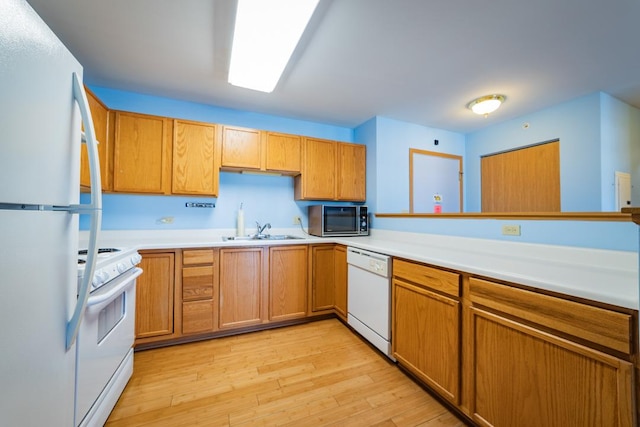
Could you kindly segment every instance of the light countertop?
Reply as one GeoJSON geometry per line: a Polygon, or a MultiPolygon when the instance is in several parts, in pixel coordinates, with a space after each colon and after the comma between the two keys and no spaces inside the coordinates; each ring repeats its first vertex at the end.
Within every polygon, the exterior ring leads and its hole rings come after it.
{"type": "MultiPolygon", "coordinates": [[[[338,243],[363,249],[483,276],[521,284],[633,309],[639,309],[638,252],[618,251],[536,244],[384,230],[372,230],[371,237],[321,238],[306,235],[295,229],[272,229],[270,234],[293,234],[304,238],[292,240],[258,241],[233,241],[223,242],[222,236],[234,236],[234,229],[200,230],[132,230],[101,231],[100,247],[134,247],[138,249],[159,249],[213,247],[234,247],[323,243],[338,243]]],[[[81,232],[80,247],[86,246],[87,232],[81,232]]]]}

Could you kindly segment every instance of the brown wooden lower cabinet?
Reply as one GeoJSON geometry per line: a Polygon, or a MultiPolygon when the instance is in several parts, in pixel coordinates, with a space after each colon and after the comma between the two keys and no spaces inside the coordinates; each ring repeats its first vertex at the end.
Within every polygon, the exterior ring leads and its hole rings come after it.
{"type": "Polygon", "coordinates": [[[136,290],[136,322],[135,335],[137,340],[144,339],[148,341],[156,339],[164,339],[174,333],[174,291],[175,279],[174,275],[175,265],[175,252],[149,252],[141,251],[142,259],[140,266],[143,270],[143,274],[137,279],[136,290]]]}
{"type": "Polygon", "coordinates": [[[331,244],[320,244],[318,245],[311,245],[310,256],[310,293],[311,297],[310,301],[311,311],[315,312],[332,311],[344,320],[347,320],[347,273],[346,246],[331,244]]]}
{"type": "Polygon", "coordinates": [[[600,426],[627,427],[635,425],[634,367],[632,363],[637,357],[637,344],[634,331],[638,312],[590,304],[540,292],[513,284],[500,283],[401,259],[393,259],[392,335],[394,356],[404,368],[480,426],[505,427],[571,426],[590,427],[600,426]]]}
{"type": "Polygon", "coordinates": [[[297,245],[295,246],[275,246],[269,248],[269,320],[275,321],[295,318],[306,317],[307,313],[307,264],[308,252],[307,245],[297,245]]]}
{"type": "Polygon", "coordinates": [[[457,404],[460,400],[460,341],[461,305],[457,298],[438,293],[434,289],[441,285],[435,278],[442,275],[459,287],[459,277],[456,273],[444,272],[428,267],[399,260],[394,260],[393,301],[392,343],[394,355],[398,362],[452,403],[457,404]],[[404,277],[417,281],[412,283],[404,277]]]}
{"type": "Polygon", "coordinates": [[[468,331],[472,338],[471,374],[469,378],[473,385],[471,405],[472,417],[479,425],[501,427],[575,426],[586,427],[592,426],[631,427],[633,422],[632,364],[614,357],[509,319],[471,307],[472,330],[468,331]]]}
{"type": "Polygon", "coordinates": [[[186,335],[200,333],[211,332],[216,329],[215,320],[217,298],[214,297],[218,278],[218,261],[219,251],[215,249],[190,249],[182,251],[182,307],[182,334],[186,335]]]}
{"type": "Polygon", "coordinates": [[[347,301],[348,293],[347,282],[348,278],[346,246],[336,245],[334,249],[334,309],[337,315],[341,317],[345,321],[347,318],[347,301]]]}
{"type": "Polygon", "coordinates": [[[628,427],[634,425],[633,361],[637,354],[637,344],[633,338],[637,319],[630,310],[616,310],[575,301],[474,277],[468,279],[465,333],[465,376],[469,415],[481,426],[603,426],[628,427]]]}
{"type": "Polygon", "coordinates": [[[333,309],[335,302],[335,292],[334,287],[335,273],[334,269],[335,261],[334,244],[311,245],[311,258],[310,262],[311,266],[311,310],[315,312],[320,311],[333,309]]]}
{"type": "Polygon", "coordinates": [[[264,282],[263,272],[266,271],[264,250],[261,246],[253,248],[226,248],[220,249],[219,307],[219,325],[220,329],[248,326],[262,323],[266,316],[265,310],[263,306],[264,282]]]}

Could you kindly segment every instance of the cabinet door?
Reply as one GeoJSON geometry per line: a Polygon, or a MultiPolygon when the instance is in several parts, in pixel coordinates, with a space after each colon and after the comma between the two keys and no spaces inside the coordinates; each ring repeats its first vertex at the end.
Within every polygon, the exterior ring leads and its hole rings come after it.
{"type": "Polygon", "coordinates": [[[262,297],[263,293],[263,248],[230,248],[220,250],[219,321],[219,328],[241,327],[261,323],[263,319],[262,297]]]}
{"type": "MultiPolygon", "coordinates": [[[[98,147],[98,151],[100,162],[102,190],[107,191],[111,189],[110,183],[108,179],[109,162],[108,141],[108,110],[92,92],[87,89],[86,92],[97,140],[99,142],[98,147]]],[[[87,149],[85,144],[81,144],[81,167],[80,184],[82,187],[91,188],[87,149]]]]}
{"type": "Polygon", "coordinates": [[[118,192],[168,194],[170,186],[171,160],[170,142],[172,122],[165,118],[125,112],[116,112],[116,124],[115,129],[113,190],[118,192]]]}
{"type": "Polygon", "coordinates": [[[174,310],[174,282],[175,256],[174,252],[166,253],[142,253],[142,260],[139,267],[143,269],[143,274],[137,279],[136,292],[136,339],[169,335],[174,332],[173,314],[174,310]]]}
{"type": "Polygon", "coordinates": [[[308,253],[306,244],[305,245],[287,246],[270,247],[269,252],[269,292],[270,320],[284,320],[292,318],[305,317],[307,312],[307,261],[308,253]]]}
{"type": "Polygon", "coordinates": [[[221,167],[248,169],[260,169],[262,160],[261,132],[258,130],[224,126],[222,132],[221,167]]]}
{"type": "Polygon", "coordinates": [[[513,426],[578,426],[583,427],[596,426],[625,427],[633,425],[632,374],[632,364],[511,320],[471,307],[472,367],[471,379],[473,386],[471,410],[475,421],[482,426],[508,427],[513,426]]]}
{"type": "Polygon", "coordinates": [[[334,141],[306,138],[304,143],[302,172],[300,176],[296,177],[295,186],[295,198],[307,200],[333,200],[336,196],[336,167],[337,143],[334,141]]]}
{"type": "Polygon", "coordinates": [[[270,132],[266,132],[266,161],[265,168],[269,171],[275,171],[290,174],[296,174],[301,172],[301,137],[296,135],[290,135],[270,132]]]}
{"type": "Polygon", "coordinates": [[[460,370],[460,303],[456,300],[433,292],[425,288],[413,285],[396,278],[393,282],[393,341],[394,355],[399,362],[453,403],[459,403],[460,370]]]}
{"type": "Polygon", "coordinates": [[[334,289],[335,294],[334,297],[335,304],[334,304],[336,313],[344,319],[347,319],[347,297],[348,293],[347,284],[347,260],[346,247],[339,245],[335,247],[334,256],[334,280],[335,284],[334,289]]]}
{"type": "Polygon", "coordinates": [[[334,308],[335,300],[335,286],[334,282],[335,278],[335,262],[334,245],[313,245],[311,248],[311,307],[312,311],[330,310],[334,308]]]}
{"type": "Polygon", "coordinates": [[[338,143],[338,161],[337,168],[338,172],[337,195],[337,200],[354,201],[365,201],[366,197],[366,146],[357,144],[338,143]]]}
{"type": "Polygon", "coordinates": [[[215,126],[210,124],[175,120],[174,125],[173,150],[172,193],[177,194],[185,194],[209,196],[216,196],[218,191],[218,171],[216,170],[214,153],[215,147],[215,126]]]}

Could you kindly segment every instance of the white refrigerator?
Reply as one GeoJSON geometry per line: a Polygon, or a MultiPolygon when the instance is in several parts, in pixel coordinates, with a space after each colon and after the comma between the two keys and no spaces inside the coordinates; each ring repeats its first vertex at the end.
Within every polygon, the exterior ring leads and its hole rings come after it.
{"type": "Polygon", "coordinates": [[[74,426],[75,338],[84,310],[89,284],[94,269],[97,234],[100,227],[101,203],[100,186],[95,135],[82,82],[82,67],[48,27],[24,0],[0,0],[0,325],[0,426],[74,426]],[[79,287],[77,276],[78,217],[80,213],[91,215],[91,249],[85,278],[79,287]],[[80,144],[84,137],[93,167],[91,204],[79,205],[80,144]]]}

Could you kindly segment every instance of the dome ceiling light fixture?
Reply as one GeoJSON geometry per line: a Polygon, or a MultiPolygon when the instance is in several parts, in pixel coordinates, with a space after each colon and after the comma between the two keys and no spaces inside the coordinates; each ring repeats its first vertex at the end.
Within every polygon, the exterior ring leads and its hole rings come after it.
{"type": "Polygon", "coordinates": [[[488,95],[477,98],[467,104],[467,108],[471,109],[474,113],[482,115],[486,118],[488,114],[493,112],[499,108],[501,104],[505,101],[506,97],[504,95],[496,94],[491,94],[493,95],[488,95]]]}

